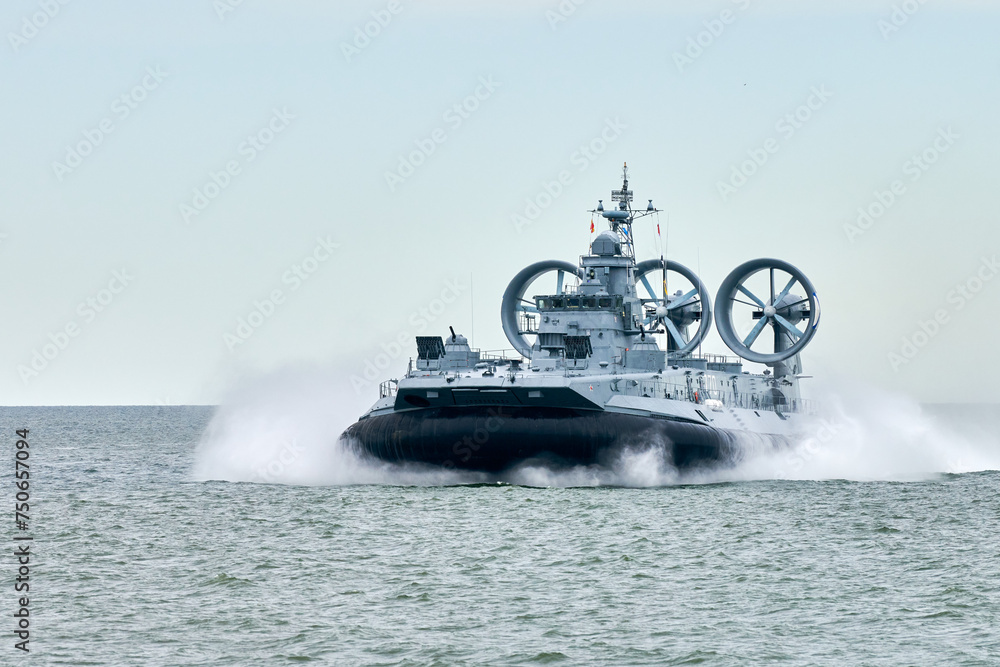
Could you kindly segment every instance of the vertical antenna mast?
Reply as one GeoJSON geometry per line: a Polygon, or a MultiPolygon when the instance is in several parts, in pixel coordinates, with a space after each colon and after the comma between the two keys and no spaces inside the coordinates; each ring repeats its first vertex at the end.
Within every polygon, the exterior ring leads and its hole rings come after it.
{"type": "Polygon", "coordinates": [[[612,228],[617,232],[623,249],[623,254],[631,259],[633,264],[635,260],[632,225],[633,213],[630,204],[633,198],[633,193],[628,187],[628,172],[627,163],[623,165],[623,185],[621,190],[612,190],[612,201],[620,202],[618,207],[619,211],[625,212],[628,216],[622,216],[621,220],[611,219],[612,228]]]}
{"type": "Polygon", "coordinates": [[[661,259],[663,267],[663,287],[664,305],[667,305],[668,292],[667,277],[666,260],[669,256],[669,223],[670,217],[668,212],[666,223],[666,235],[664,236],[662,248],[661,259]]]}

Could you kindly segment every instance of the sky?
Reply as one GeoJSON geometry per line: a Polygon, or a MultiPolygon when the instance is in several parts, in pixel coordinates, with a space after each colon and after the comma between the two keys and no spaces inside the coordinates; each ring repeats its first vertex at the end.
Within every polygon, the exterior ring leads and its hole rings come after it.
{"type": "MultiPolygon", "coordinates": [[[[590,210],[620,184],[621,163],[628,161],[637,201],[653,199],[669,232],[668,256],[696,270],[713,293],[731,270],[748,259],[773,256],[796,264],[816,285],[823,313],[819,331],[803,355],[804,371],[936,402],[1000,402],[994,371],[1000,292],[997,157],[1000,153],[1000,9],[995,3],[949,0],[632,2],[584,0],[318,2],[253,0],[113,1],[10,0],[0,10],[0,148],[0,311],[0,405],[213,404],[247,379],[293,367],[324,368],[363,405],[375,401],[378,381],[404,372],[418,334],[445,334],[451,324],[483,349],[510,348],[498,322],[502,290],[521,267],[543,259],[577,260],[589,243],[590,210]]],[[[639,259],[658,255],[651,221],[635,230],[639,259]]],[[[703,345],[706,352],[728,352],[714,331],[703,345]]]]}

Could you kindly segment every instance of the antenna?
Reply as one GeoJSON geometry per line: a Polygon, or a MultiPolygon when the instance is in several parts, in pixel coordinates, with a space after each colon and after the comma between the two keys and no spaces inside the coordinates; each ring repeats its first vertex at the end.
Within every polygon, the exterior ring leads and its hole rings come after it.
{"type": "MultiPolygon", "coordinates": [[[[702,274],[700,264],[700,245],[697,249],[697,267],[698,265],[697,274],[700,277],[702,274]]],[[[701,342],[699,340],[698,349],[698,356],[702,358],[702,345],[703,337],[701,342]]]]}
{"type": "Polygon", "coordinates": [[[619,206],[621,210],[631,210],[630,202],[633,201],[633,191],[628,189],[628,172],[627,163],[624,163],[623,170],[623,185],[621,190],[616,190],[612,191],[612,201],[616,201],[621,202],[619,206]]]}
{"type": "Polygon", "coordinates": [[[628,168],[627,163],[623,163],[621,190],[612,190],[612,201],[617,202],[618,206],[608,210],[604,209],[603,200],[600,200],[597,209],[590,212],[599,214],[609,221],[610,229],[616,233],[623,254],[629,261],[627,266],[628,286],[629,294],[635,297],[635,257],[633,224],[637,219],[660,212],[653,205],[651,199],[644,211],[637,211],[632,208],[631,203],[634,198],[634,192],[629,189],[628,168]]]}
{"type": "MultiPolygon", "coordinates": [[[[660,235],[659,213],[656,209],[652,209],[656,214],[657,245],[660,251],[660,257],[662,272],[662,291],[663,307],[667,309],[669,300],[669,294],[667,282],[667,246],[669,235],[669,213],[667,213],[667,232],[665,236],[660,235]]],[[[669,346],[670,336],[666,326],[665,320],[657,320],[657,327],[662,321],[664,325],[665,349],[669,351],[669,346]]],[[[652,206],[650,200],[650,207],[652,206]]]]}
{"type": "MultiPolygon", "coordinates": [[[[656,216],[655,229],[656,233],[655,240],[655,247],[660,253],[660,259],[662,270],[662,283],[661,287],[662,293],[662,303],[660,303],[660,298],[655,294],[650,295],[655,299],[657,305],[656,312],[658,317],[661,307],[665,308],[667,304],[666,279],[666,269],[662,237],[659,222],[659,215],[657,211],[656,216]]],[[[656,317],[652,331],[655,334],[659,333],[659,328],[660,324],[664,324],[665,342],[664,349],[669,352],[669,333],[663,319],[656,317]]],[[[656,211],[652,204],[652,200],[649,201],[648,211],[656,211]]]]}
{"type": "Polygon", "coordinates": [[[663,280],[664,284],[664,296],[668,295],[668,289],[666,275],[666,257],[669,257],[669,227],[670,215],[668,211],[666,218],[666,232],[663,241],[663,247],[664,251],[661,257],[664,261],[664,276],[663,280]]]}
{"type": "Polygon", "coordinates": [[[628,186],[628,169],[626,161],[623,166],[623,182],[621,190],[612,190],[612,202],[619,202],[617,215],[603,214],[610,220],[612,229],[618,233],[625,255],[634,261],[635,256],[634,249],[632,224],[634,215],[631,206],[634,193],[628,186]]]}

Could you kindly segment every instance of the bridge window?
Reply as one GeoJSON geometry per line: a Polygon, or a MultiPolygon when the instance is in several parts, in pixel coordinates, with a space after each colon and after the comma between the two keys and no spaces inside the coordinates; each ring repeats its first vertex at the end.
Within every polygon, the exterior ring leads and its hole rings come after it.
{"type": "Polygon", "coordinates": [[[576,296],[570,297],[547,296],[543,297],[536,297],[535,302],[539,310],[568,309],[566,308],[579,309],[610,309],[621,308],[622,302],[622,298],[609,296],[601,297],[584,297],[576,296]]]}

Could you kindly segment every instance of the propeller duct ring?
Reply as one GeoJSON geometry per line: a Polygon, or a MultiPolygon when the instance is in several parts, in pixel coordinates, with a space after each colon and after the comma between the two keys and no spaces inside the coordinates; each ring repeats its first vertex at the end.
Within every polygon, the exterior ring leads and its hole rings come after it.
{"type": "MultiPolygon", "coordinates": [[[[665,269],[669,272],[674,272],[684,277],[695,287],[702,307],[701,320],[698,329],[686,344],[678,349],[670,351],[672,356],[681,357],[686,356],[694,352],[711,330],[711,326],[713,317],[711,297],[703,281],[690,269],[685,266],[667,259],[665,269]]],[[[636,280],[636,285],[643,284],[643,278],[646,274],[663,271],[663,261],[659,259],[650,259],[638,263],[635,270],[636,280]]],[[[660,283],[660,279],[655,282],[660,283]]]]}
{"type": "Polygon", "coordinates": [[[715,308],[717,315],[716,326],[722,340],[734,353],[751,362],[774,365],[799,353],[808,345],[817,330],[820,318],[820,304],[814,286],[801,270],[789,263],[778,259],[762,258],[746,262],[732,271],[722,283],[716,297],[715,308]],[[785,297],[796,283],[807,293],[801,300],[809,303],[809,317],[803,332],[795,328],[797,340],[787,348],[770,353],[755,352],[738,336],[733,319],[733,306],[742,297],[753,298],[760,309],[760,317],[755,330],[758,336],[767,323],[774,327],[787,327],[788,322],[780,319],[781,313],[780,298],[778,312],[773,305],[776,296],[785,297]],[[772,292],[766,302],[746,291],[744,285],[748,279],[763,270],[779,270],[790,275],[792,279],[778,295],[772,278],[772,292]]]}
{"type": "Polygon", "coordinates": [[[531,357],[532,345],[520,331],[518,323],[518,307],[523,301],[527,288],[532,282],[543,274],[555,271],[565,273],[578,278],[582,273],[577,265],[561,260],[545,260],[529,265],[514,276],[504,293],[501,305],[501,322],[504,333],[516,350],[524,357],[531,357]]]}

